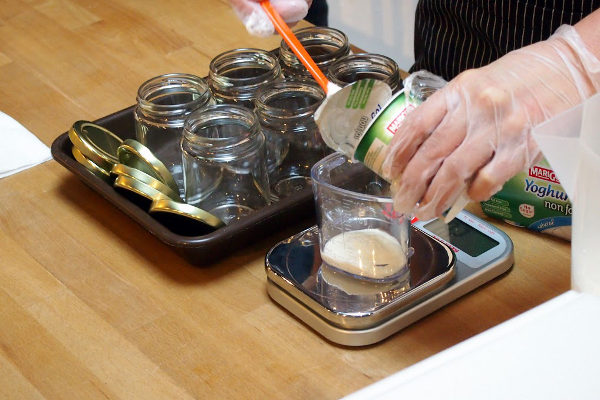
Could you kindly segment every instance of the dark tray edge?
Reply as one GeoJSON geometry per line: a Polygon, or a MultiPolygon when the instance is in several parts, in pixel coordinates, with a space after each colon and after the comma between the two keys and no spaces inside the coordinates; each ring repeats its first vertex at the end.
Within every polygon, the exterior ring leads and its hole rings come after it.
{"type": "MultiPolygon", "coordinates": [[[[94,175],[75,160],[70,151],[71,143],[67,131],[55,138],[51,146],[51,154],[57,162],[73,173],[93,190],[135,221],[150,233],[182,255],[193,264],[204,265],[223,257],[284,227],[289,223],[294,223],[314,216],[314,205],[311,188],[306,188],[295,196],[286,198],[262,209],[239,221],[202,236],[184,236],[173,233],[144,210],[121,195],[108,183],[94,175]]],[[[133,111],[134,105],[93,121],[94,123],[111,129],[111,124],[117,119],[124,118],[133,111]]]]}

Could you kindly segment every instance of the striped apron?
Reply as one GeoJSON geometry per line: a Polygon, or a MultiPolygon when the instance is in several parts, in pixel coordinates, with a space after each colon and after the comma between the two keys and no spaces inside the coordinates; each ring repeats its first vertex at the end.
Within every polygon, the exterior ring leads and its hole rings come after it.
{"type": "Polygon", "coordinates": [[[547,38],[562,24],[574,24],[600,6],[600,0],[420,0],[417,6],[415,20],[415,62],[410,71],[426,69],[449,80],[465,69],[476,68],[487,64],[513,50],[547,38]]]}

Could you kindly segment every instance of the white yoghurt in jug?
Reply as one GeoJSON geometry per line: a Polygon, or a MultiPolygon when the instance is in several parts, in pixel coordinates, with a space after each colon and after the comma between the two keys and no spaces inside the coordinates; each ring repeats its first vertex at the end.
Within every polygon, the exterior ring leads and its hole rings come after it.
{"type": "Polygon", "coordinates": [[[407,255],[399,242],[391,235],[379,229],[363,229],[344,232],[333,237],[324,245],[321,254],[323,261],[336,268],[350,274],[369,279],[380,280],[399,275],[407,268],[407,255]]]}

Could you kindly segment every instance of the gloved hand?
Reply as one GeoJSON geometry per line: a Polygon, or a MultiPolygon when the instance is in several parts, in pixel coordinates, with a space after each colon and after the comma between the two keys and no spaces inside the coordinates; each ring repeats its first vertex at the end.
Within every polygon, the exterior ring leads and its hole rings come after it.
{"type": "MultiPolygon", "coordinates": [[[[258,36],[268,36],[274,34],[274,27],[267,15],[260,5],[260,0],[228,0],[239,18],[243,23],[250,34],[258,36]]],[[[271,3],[275,9],[287,23],[292,25],[306,17],[309,8],[313,0],[271,0],[271,3]]]]}
{"type": "Polygon", "coordinates": [[[506,181],[541,157],[540,150],[531,135],[531,129],[537,124],[579,103],[600,90],[600,62],[587,48],[574,27],[564,25],[547,40],[511,52],[487,66],[463,72],[409,114],[392,139],[383,167],[384,176],[392,183],[392,192],[396,211],[412,213],[424,220],[439,216],[465,191],[473,201],[484,201],[501,189],[506,181]]]}

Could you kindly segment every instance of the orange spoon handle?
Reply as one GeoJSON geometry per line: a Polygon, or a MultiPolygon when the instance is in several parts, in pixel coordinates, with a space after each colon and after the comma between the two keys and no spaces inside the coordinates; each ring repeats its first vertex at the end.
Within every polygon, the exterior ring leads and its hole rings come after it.
{"type": "Polygon", "coordinates": [[[261,5],[270,19],[274,26],[294,53],[327,94],[327,88],[329,81],[302,45],[286,23],[272,6],[269,0],[261,0],[261,5]]]}

